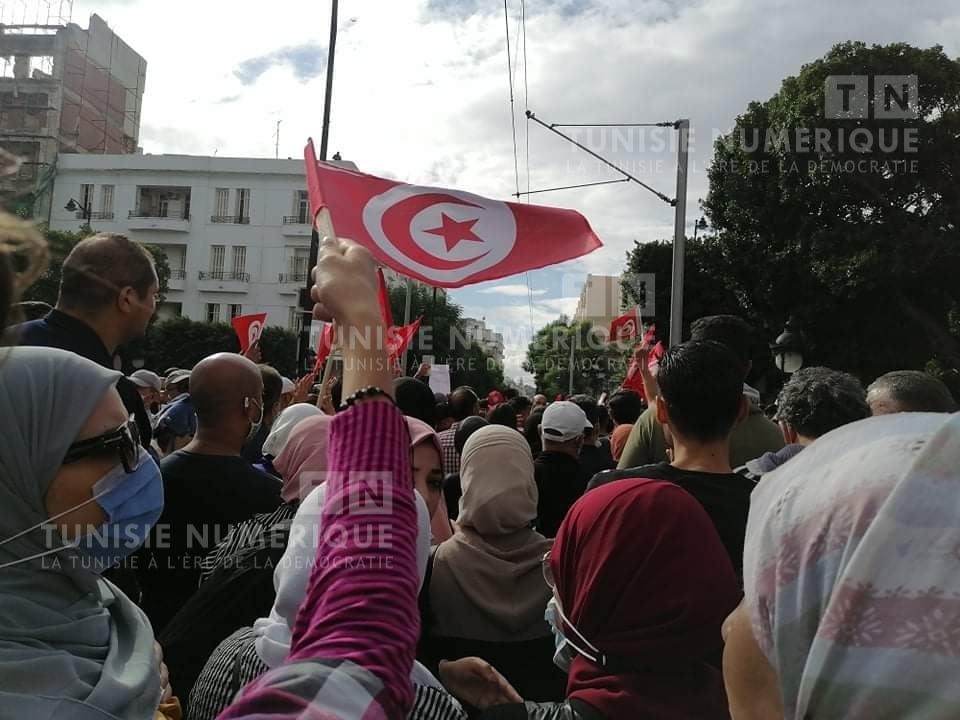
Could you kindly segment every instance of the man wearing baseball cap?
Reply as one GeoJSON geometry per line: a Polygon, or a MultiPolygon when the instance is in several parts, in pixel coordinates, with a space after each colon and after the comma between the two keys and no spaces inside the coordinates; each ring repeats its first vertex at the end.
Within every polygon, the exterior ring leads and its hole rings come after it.
{"type": "Polygon", "coordinates": [[[583,410],[575,403],[568,401],[558,401],[549,405],[544,412],[540,426],[543,450],[535,461],[535,477],[539,493],[536,529],[546,537],[554,537],[569,508],[584,492],[589,478],[581,468],[578,458],[585,432],[593,428],[583,410]]]}
{"type": "Polygon", "coordinates": [[[151,427],[160,407],[160,396],[162,391],[163,385],[162,379],[155,373],[149,370],[143,369],[136,371],[129,376],[129,380],[137,389],[140,395],[151,422],[151,427]]]}

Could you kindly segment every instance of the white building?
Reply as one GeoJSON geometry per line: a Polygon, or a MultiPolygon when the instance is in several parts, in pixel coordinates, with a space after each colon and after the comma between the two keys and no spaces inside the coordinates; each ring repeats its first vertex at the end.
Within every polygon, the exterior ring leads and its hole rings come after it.
{"type": "Polygon", "coordinates": [[[588,274],[573,318],[576,322],[589,321],[596,330],[606,335],[609,331],[611,321],[622,314],[621,307],[621,291],[620,276],[604,276],[588,274]]]}
{"type": "MultiPolygon", "coordinates": [[[[79,230],[86,214],[94,231],[123,233],[142,243],[159,245],[166,251],[172,271],[165,303],[157,310],[160,319],[182,315],[193,320],[227,322],[236,315],[267,311],[269,325],[299,330],[298,294],[307,279],[311,223],[303,162],[299,160],[248,159],[174,155],[117,155],[61,154],[53,194],[50,228],[60,230],[79,230]],[[79,209],[73,212],[64,209],[71,199],[79,209]]],[[[337,163],[355,170],[352,163],[337,163]]]]}
{"type": "Polygon", "coordinates": [[[485,319],[477,320],[473,318],[465,317],[463,320],[465,330],[466,338],[483,348],[487,354],[494,358],[502,365],[504,361],[504,346],[502,334],[494,332],[486,326],[485,319]]]}

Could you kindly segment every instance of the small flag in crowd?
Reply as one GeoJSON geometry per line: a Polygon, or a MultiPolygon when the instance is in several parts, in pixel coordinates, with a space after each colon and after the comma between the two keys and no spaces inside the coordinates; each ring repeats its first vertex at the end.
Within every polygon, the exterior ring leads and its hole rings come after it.
{"type": "Polygon", "coordinates": [[[623,315],[613,320],[610,327],[609,336],[610,342],[625,342],[634,338],[640,334],[640,322],[639,309],[634,307],[623,315]]]}
{"type": "MultiPolygon", "coordinates": [[[[638,392],[642,398],[646,398],[640,367],[635,357],[632,357],[622,387],[638,392]]],[[[652,375],[656,375],[660,360],[666,350],[659,341],[650,349],[647,359],[647,366],[652,375]]],[[[650,346],[654,339],[656,329],[655,325],[651,324],[638,347],[642,345],[650,346]]]]}
{"type": "Polygon", "coordinates": [[[334,343],[335,327],[333,323],[324,323],[320,336],[313,373],[314,376],[318,376],[331,352],[334,343]]]}
{"type": "Polygon", "coordinates": [[[241,350],[241,354],[247,353],[248,349],[259,341],[268,316],[268,313],[262,313],[234,317],[231,322],[240,342],[241,350]]]}
{"type": "Polygon", "coordinates": [[[338,236],[355,241],[368,249],[379,262],[403,274],[439,287],[460,287],[548,266],[585,255],[603,245],[586,220],[577,211],[493,200],[462,191],[412,185],[368,175],[317,161],[312,140],[305,149],[306,176],[313,215],[328,207],[338,236]]]}

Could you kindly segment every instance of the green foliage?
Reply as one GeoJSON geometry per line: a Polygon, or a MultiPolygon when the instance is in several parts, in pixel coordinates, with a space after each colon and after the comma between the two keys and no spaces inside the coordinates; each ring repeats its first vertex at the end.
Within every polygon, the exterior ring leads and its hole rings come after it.
{"type": "MultiPolygon", "coordinates": [[[[171,367],[190,368],[202,359],[217,352],[239,352],[240,346],[233,327],[225,323],[211,323],[199,322],[180,317],[154,323],[148,330],[145,340],[139,348],[145,361],[145,367],[160,373],[171,367]]],[[[276,327],[265,327],[261,339],[262,362],[270,365],[283,375],[292,378],[296,375],[297,336],[289,330],[276,327]]],[[[129,350],[126,355],[133,357],[139,353],[129,350]]]]}
{"type": "Polygon", "coordinates": [[[168,258],[164,250],[159,246],[145,243],[144,247],[151,255],[153,259],[159,285],[157,300],[158,305],[165,301],[171,274],[171,270],[168,258]]]}
{"type": "Polygon", "coordinates": [[[590,394],[596,397],[616,386],[623,377],[625,370],[623,354],[617,347],[604,342],[603,337],[594,330],[589,322],[572,322],[562,315],[559,319],[541,328],[528,348],[524,370],[534,375],[537,392],[545,394],[549,398],[569,393],[571,346],[573,350],[573,392],[590,394]]]}
{"type": "MultiPolygon", "coordinates": [[[[422,315],[423,319],[420,330],[408,347],[405,374],[413,376],[424,355],[433,355],[436,364],[447,364],[451,367],[451,386],[469,385],[481,394],[504,387],[503,368],[478,345],[467,341],[462,318],[462,307],[447,300],[443,292],[437,291],[435,301],[433,289],[417,284],[412,287],[410,323],[422,315]]],[[[406,294],[406,284],[388,289],[394,324],[398,326],[403,325],[406,294]]]]}
{"type": "Polygon", "coordinates": [[[296,369],[298,337],[295,333],[284,328],[268,326],[263,330],[260,343],[262,356],[262,362],[269,364],[282,375],[291,379],[296,379],[296,369]]]}
{"type": "MultiPolygon", "coordinates": [[[[903,44],[872,46],[847,41],[785,80],[778,94],[764,102],[751,103],[728,136],[717,141],[704,210],[717,234],[704,240],[713,279],[735,297],[742,314],[754,322],[763,337],[775,337],[791,314],[801,322],[813,348],[807,360],[853,372],[866,381],[892,369],[921,368],[934,356],[951,368],[960,367],[960,349],[948,322],[957,305],[960,268],[960,196],[955,189],[960,171],[960,62],[948,58],[939,47],[920,49],[903,44]],[[824,119],[824,85],[827,75],[918,75],[919,116],[918,120],[824,119]],[[860,129],[875,139],[872,152],[839,149],[838,134],[860,129]],[[830,132],[829,147],[796,147],[795,128],[806,128],[811,138],[818,128],[830,132]],[[774,133],[789,131],[792,148],[752,140],[765,137],[768,127],[774,133]],[[881,132],[900,132],[897,149],[882,151],[877,142],[881,132]],[[907,128],[916,134],[914,153],[902,141],[907,128]],[[853,172],[832,162],[863,161],[853,172]],[[900,170],[891,171],[890,161],[907,162],[900,170]]],[[[684,296],[688,303],[700,302],[690,284],[684,296]]]]}

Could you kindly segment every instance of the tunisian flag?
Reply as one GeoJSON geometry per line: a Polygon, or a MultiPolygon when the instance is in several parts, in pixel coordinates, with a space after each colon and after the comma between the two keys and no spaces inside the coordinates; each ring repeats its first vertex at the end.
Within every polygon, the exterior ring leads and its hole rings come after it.
{"type": "Polygon", "coordinates": [[[254,345],[259,339],[268,316],[267,313],[261,313],[235,317],[230,321],[237,334],[241,347],[241,354],[246,353],[250,346],[254,345]]]}
{"type": "Polygon", "coordinates": [[[612,321],[609,332],[609,338],[610,342],[625,342],[639,335],[640,329],[640,320],[638,308],[634,307],[626,313],[612,321]]]}
{"type": "Polygon", "coordinates": [[[315,365],[313,371],[313,375],[318,376],[323,367],[324,363],[329,356],[333,346],[335,337],[335,327],[333,323],[324,323],[324,327],[321,333],[317,349],[315,365]]]}
{"type": "Polygon", "coordinates": [[[603,245],[584,217],[576,211],[492,200],[462,191],[412,185],[360,173],[317,161],[312,139],[305,148],[306,177],[314,217],[324,207],[329,209],[337,235],[365,246],[379,262],[402,274],[436,286],[454,288],[541,268],[584,255],[603,245]]]}
{"type": "MultiPolygon", "coordinates": [[[[646,399],[640,367],[635,358],[632,358],[627,371],[626,376],[622,384],[622,388],[633,390],[639,393],[642,398],[646,399]]],[[[663,355],[665,350],[661,342],[657,342],[650,350],[647,361],[647,365],[652,374],[655,375],[659,364],[659,360],[663,355]]],[[[656,326],[652,324],[645,334],[641,344],[649,345],[654,339],[656,326]]]]}

